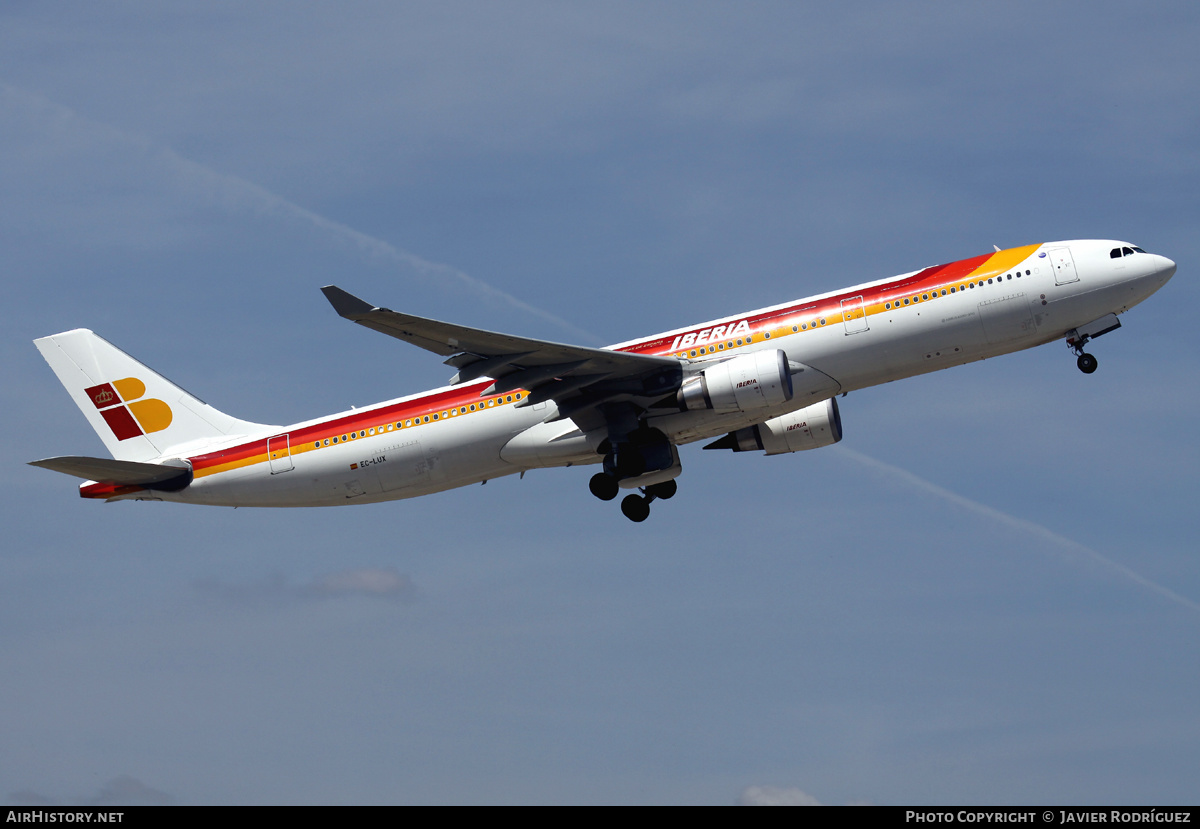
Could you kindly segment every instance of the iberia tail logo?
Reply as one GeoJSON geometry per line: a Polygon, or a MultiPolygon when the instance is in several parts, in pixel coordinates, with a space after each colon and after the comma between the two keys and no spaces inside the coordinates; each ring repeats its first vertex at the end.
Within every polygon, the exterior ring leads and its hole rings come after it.
{"type": "Polygon", "coordinates": [[[119,441],[166,429],[172,422],[172,410],[166,402],[155,398],[142,399],[146,391],[144,383],[136,378],[130,377],[84,389],[85,393],[94,404],[119,441]]]}

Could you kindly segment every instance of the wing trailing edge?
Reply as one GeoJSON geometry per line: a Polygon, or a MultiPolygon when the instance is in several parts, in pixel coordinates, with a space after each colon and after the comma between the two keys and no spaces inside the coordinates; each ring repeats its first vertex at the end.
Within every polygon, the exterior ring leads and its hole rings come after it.
{"type": "Polygon", "coordinates": [[[613,400],[643,401],[643,406],[677,390],[682,378],[682,363],[675,357],[640,354],[538,340],[489,331],[406,314],[370,304],[332,284],[321,289],[336,312],[344,318],[447,358],[444,362],[459,371],[449,380],[453,386],[485,377],[495,380],[482,394],[521,388],[530,391],[527,406],[554,399],[560,411],[551,419],[574,418],[613,400]]]}

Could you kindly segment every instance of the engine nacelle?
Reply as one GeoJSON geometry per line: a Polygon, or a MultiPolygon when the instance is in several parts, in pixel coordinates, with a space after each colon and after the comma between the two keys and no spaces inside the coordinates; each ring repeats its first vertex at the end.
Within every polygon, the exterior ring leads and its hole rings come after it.
{"type": "Polygon", "coordinates": [[[829,446],[841,440],[842,432],[839,410],[835,399],[831,398],[800,410],[734,432],[703,448],[708,449],[728,448],[736,452],[762,450],[768,455],[790,453],[829,446]]]}
{"type": "Polygon", "coordinates": [[[766,350],[743,355],[719,363],[686,380],[677,393],[677,402],[681,411],[710,410],[730,412],[746,412],[765,409],[785,403],[793,397],[793,389],[787,357],[783,350],[766,350]]]}

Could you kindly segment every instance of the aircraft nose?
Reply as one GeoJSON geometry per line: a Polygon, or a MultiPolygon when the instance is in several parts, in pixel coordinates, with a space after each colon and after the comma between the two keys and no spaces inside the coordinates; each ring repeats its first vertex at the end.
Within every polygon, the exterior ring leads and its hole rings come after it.
{"type": "Polygon", "coordinates": [[[1157,273],[1162,279],[1164,283],[1172,277],[1176,271],[1176,263],[1168,258],[1160,255],[1156,255],[1158,262],[1157,273]]]}

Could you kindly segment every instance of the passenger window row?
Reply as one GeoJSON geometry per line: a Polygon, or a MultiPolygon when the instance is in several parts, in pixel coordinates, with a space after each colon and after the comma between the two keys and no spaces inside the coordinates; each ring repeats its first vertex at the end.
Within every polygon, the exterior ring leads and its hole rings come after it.
{"type": "MultiPolygon", "coordinates": [[[[936,290],[927,293],[915,294],[910,298],[906,297],[902,300],[889,301],[885,303],[885,309],[891,309],[916,303],[947,295],[947,289],[943,288],[940,293],[936,290]]],[[[1001,283],[1007,279],[1011,281],[1014,277],[1018,278],[1031,275],[1031,270],[1025,270],[1023,274],[1020,270],[987,279],[986,284],[1001,283]]],[[[949,294],[984,286],[984,282],[982,278],[976,281],[949,287],[949,294]]]]}
{"type": "Polygon", "coordinates": [[[409,419],[384,424],[364,430],[352,431],[346,434],[332,436],[323,440],[317,440],[312,443],[314,449],[346,442],[357,439],[402,429],[409,428],[441,419],[445,419],[521,400],[524,395],[519,392],[514,394],[502,395],[466,406],[450,407],[445,410],[409,419]]]}

